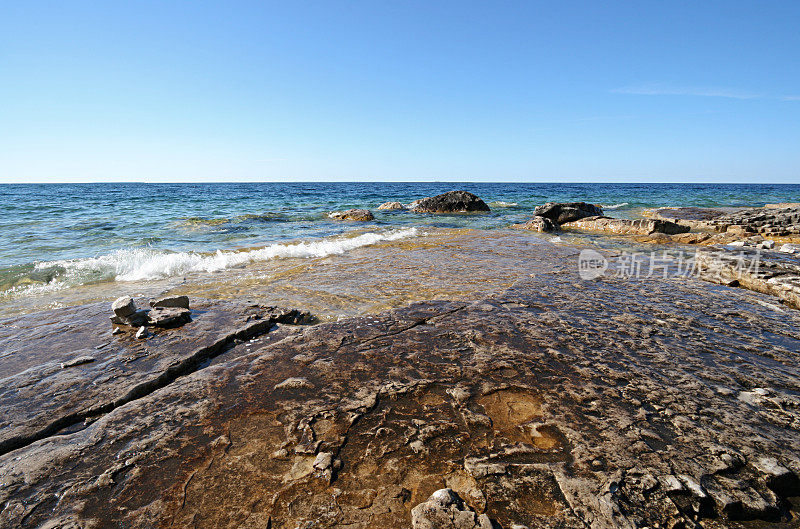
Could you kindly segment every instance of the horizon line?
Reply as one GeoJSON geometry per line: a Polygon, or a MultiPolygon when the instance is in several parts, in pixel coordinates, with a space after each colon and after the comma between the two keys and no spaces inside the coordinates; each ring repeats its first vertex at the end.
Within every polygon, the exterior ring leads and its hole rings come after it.
{"type": "Polygon", "coordinates": [[[531,181],[513,180],[506,181],[458,180],[295,180],[291,181],[281,180],[251,180],[207,181],[187,181],[181,180],[167,181],[126,180],[124,181],[24,181],[0,182],[3,186],[14,185],[111,185],[117,184],[132,185],[163,185],[186,184],[196,185],[201,184],[330,184],[360,184],[373,183],[428,184],[450,183],[457,184],[619,184],[642,185],[677,184],[700,185],[749,185],[754,186],[773,185],[800,186],[800,182],[796,183],[767,181],[755,183],[751,182],[724,181],[633,181],[597,180],[575,180],[553,181],[535,180],[531,181]]]}

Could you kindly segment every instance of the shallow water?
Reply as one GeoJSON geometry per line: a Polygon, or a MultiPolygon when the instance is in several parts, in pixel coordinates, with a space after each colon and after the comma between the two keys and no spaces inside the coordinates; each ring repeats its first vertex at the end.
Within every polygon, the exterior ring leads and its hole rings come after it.
{"type": "MultiPolygon", "coordinates": [[[[329,309],[321,299],[317,304],[325,314],[337,314],[338,300],[353,299],[340,305],[394,306],[401,299],[423,299],[436,291],[409,288],[406,295],[400,285],[364,288],[353,283],[352,275],[390,283],[397,274],[437,277],[438,270],[452,270],[441,249],[433,259],[424,252],[453,238],[456,230],[475,231],[488,239],[455,259],[470,260],[480,244],[515,247],[506,236],[496,239],[509,225],[527,220],[536,205],[549,201],[587,200],[604,205],[609,216],[634,217],[644,208],[663,206],[749,206],[800,200],[800,186],[785,185],[495,184],[413,183],[351,184],[341,183],[289,184],[167,184],[0,185],[0,200],[7,213],[0,222],[0,316],[114,297],[124,291],[152,295],[177,289],[211,297],[231,297],[255,288],[260,296],[267,284],[278,290],[276,297],[287,302],[304,300],[306,290],[334,297],[329,309]],[[468,189],[482,197],[493,210],[488,214],[454,215],[419,215],[404,211],[377,211],[376,206],[385,201],[404,202],[458,188],[468,189]],[[336,222],[327,218],[328,211],[353,207],[372,208],[376,221],[365,223],[336,222]]],[[[450,284],[441,277],[429,283],[450,284]]],[[[341,308],[342,314],[352,314],[352,308],[341,308]]],[[[499,266],[487,258],[486,267],[499,266]]]]}

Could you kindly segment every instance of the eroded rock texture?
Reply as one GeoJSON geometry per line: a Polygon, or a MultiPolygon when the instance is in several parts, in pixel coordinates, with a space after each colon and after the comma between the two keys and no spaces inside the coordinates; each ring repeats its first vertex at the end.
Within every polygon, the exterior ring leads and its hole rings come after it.
{"type": "Polygon", "coordinates": [[[178,377],[187,374],[239,341],[264,334],[277,323],[297,323],[310,317],[296,310],[230,302],[198,303],[196,320],[179,329],[151,329],[146,340],[137,340],[135,328],[113,335],[105,313],[107,305],[102,303],[6,320],[0,342],[4,346],[0,366],[0,452],[5,453],[65,429],[76,428],[117,407],[168,384],[178,377]]]}
{"type": "Polygon", "coordinates": [[[615,234],[623,234],[648,235],[656,233],[670,235],[690,232],[689,226],[682,225],[669,221],[657,219],[621,219],[598,216],[593,217],[588,217],[566,223],[561,226],[565,228],[603,232],[615,234]]]}
{"type": "Polygon", "coordinates": [[[433,492],[448,487],[464,502],[441,502],[481,527],[488,519],[504,527],[797,527],[800,428],[798,312],[778,312],[753,293],[691,281],[630,281],[608,278],[583,283],[567,268],[527,278],[503,294],[479,302],[424,302],[388,313],[305,328],[246,351],[240,343],[210,365],[111,411],[79,431],[45,438],[0,456],[0,527],[275,527],[411,527],[414,508],[429,501],[433,492]]]}

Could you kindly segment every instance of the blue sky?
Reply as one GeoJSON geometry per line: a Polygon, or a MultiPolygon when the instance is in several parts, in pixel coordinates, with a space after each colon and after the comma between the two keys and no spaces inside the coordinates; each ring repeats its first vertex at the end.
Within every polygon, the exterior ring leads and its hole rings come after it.
{"type": "Polygon", "coordinates": [[[800,182],[800,1],[443,2],[429,1],[231,2],[36,2],[5,2],[0,9],[0,181],[151,181],[344,180],[800,182]]]}

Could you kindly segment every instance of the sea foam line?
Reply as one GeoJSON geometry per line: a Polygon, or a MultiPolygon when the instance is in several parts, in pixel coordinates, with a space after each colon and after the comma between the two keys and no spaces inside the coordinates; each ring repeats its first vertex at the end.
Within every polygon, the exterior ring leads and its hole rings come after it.
{"type": "Polygon", "coordinates": [[[167,252],[147,248],[118,250],[109,254],[94,258],[45,262],[37,264],[37,269],[58,266],[65,268],[66,277],[60,277],[61,282],[74,284],[83,282],[79,278],[98,277],[120,281],[133,281],[157,279],[193,272],[212,272],[241,266],[255,262],[286,258],[311,258],[342,254],[360,247],[367,246],[386,241],[392,241],[419,235],[417,228],[405,228],[381,233],[369,232],[352,237],[344,237],[316,241],[285,244],[275,243],[259,249],[240,251],[219,251],[209,254],[190,252],[167,252]]]}
{"type": "Polygon", "coordinates": [[[622,202],[624,203],[609,205],[601,205],[602,209],[607,210],[615,210],[629,205],[629,203],[627,202],[622,202]]]}

